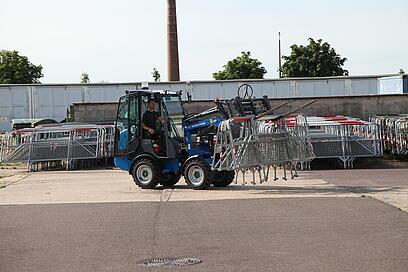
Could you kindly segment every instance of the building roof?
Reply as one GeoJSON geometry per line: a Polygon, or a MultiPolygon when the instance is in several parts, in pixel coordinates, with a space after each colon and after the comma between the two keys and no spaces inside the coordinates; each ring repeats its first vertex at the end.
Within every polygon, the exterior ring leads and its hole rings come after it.
{"type": "MultiPolygon", "coordinates": [[[[377,75],[364,75],[346,76],[324,77],[307,77],[291,78],[251,79],[224,80],[192,80],[188,81],[166,82],[148,82],[149,85],[168,85],[179,84],[202,83],[212,83],[235,82],[264,82],[285,81],[308,80],[322,80],[345,79],[358,79],[377,78],[395,76],[402,76],[398,74],[379,74],[377,75]]],[[[28,87],[33,86],[85,86],[115,86],[119,85],[128,86],[140,86],[145,82],[127,82],[107,83],[91,83],[87,84],[75,83],[55,83],[33,84],[0,84],[0,87],[26,86],[28,87]]]]}

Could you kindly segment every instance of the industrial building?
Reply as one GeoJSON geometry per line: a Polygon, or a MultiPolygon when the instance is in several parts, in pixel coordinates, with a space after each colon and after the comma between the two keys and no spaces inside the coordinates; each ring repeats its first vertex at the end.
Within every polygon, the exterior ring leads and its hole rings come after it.
{"type": "MultiPolygon", "coordinates": [[[[149,83],[149,88],[176,91],[183,91],[183,99],[190,99],[194,101],[208,101],[217,98],[226,99],[236,97],[238,86],[244,83],[249,83],[253,88],[255,97],[266,95],[272,98],[343,97],[352,96],[369,96],[387,94],[401,94],[408,93],[408,82],[407,75],[376,75],[372,76],[358,76],[315,78],[274,79],[256,80],[203,81],[165,82],[157,82],[149,83]]],[[[143,88],[141,82],[133,83],[111,83],[89,84],[45,84],[23,85],[0,85],[0,131],[10,131],[12,119],[27,119],[48,118],[63,121],[66,117],[68,108],[74,103],[97,102],[115,102],[124,94],[125,90],[131,90],[143,88]]]]}

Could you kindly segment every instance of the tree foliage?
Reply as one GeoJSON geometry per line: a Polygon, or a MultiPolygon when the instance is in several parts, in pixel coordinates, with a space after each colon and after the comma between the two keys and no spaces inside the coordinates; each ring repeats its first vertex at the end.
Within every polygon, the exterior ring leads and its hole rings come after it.
{"type": "Polygon", "coordinates": [[[39,79],[43,77],[42,71],[43,67],[40,65],[35,65],[30,62],[26,56],[19,55],[18,51],[12,51],[2,50],[0,53],[0,84],[23,84],[40,83],[39,79]]]}
{"type": "Polygon", "coordinates": [[[80,77],[80,83],[85,84],[89,84],[90,82],[89,74],[87,73],[82,73],[80,77]]]}
{"type": "Polygon", "coordinates": [[[281,70],[283,77],[316,77],[339,76],[348,75],[348,71],[342,68],[347,60],[347,58],[343,58],[338,54],[336,52],[334,48],[331,48],[330,44],[326,42],[323,43],[322,39],[316,40],[309,38],[309,44],[305,46],[301,45],[299,46],[295,44],[291,46],[291,54],[288,56],[283,56],[284,63],[282,66],[281,70]]]}
{"type": "Polygon", "coordinates": [[[161,76],[159,72],[156,68],[153,68],[153,70],[152,75],[155,82],[161,81],[160,80],[161,76]]]}
{"type": "Polygon", "coordinates": [[[242,52],[241,55],[230,61],[225,65],[223,66],[223,70],[213,73],[214,79],[219,80],[242,79],[262,79],[267,72],[265,68],[263,67],[261,62],[257,59],[251,57],[251,52],[242,52]]]}

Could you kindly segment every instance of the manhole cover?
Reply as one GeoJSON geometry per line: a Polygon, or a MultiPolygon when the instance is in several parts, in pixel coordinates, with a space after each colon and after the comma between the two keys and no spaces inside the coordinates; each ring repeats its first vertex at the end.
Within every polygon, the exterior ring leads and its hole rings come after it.
{"type": "Polygon", "coordinates": [[[140,261],[136,263],[143,266],[155,267],[170,266],[182,266],[193,265],[198,264],[202,262],[201,260],[195,257],[174,257],[172,258],[160,258],[148,259],[140,261]]]}

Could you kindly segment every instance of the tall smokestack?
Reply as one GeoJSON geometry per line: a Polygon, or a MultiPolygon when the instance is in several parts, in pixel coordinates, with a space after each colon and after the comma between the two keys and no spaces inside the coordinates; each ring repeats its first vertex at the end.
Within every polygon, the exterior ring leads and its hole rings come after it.
{"type": "Polygon", "coordinates": [[[168,23],[167,27],[168,41],[168,81],[180,81],[179,64],[178,42],[177,25],[176,1],[176,0],[167,0],[168,8],[168,23]]]}

